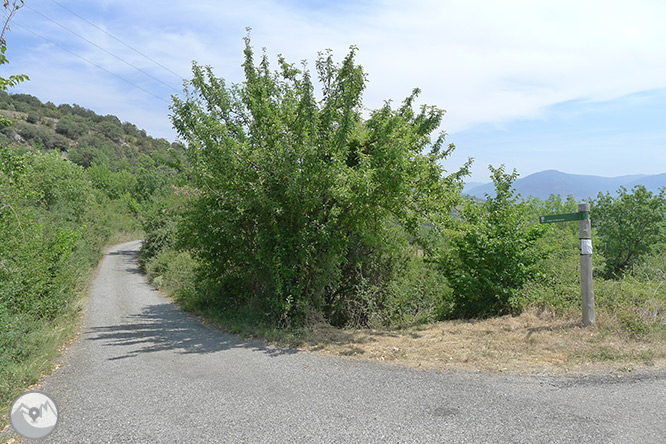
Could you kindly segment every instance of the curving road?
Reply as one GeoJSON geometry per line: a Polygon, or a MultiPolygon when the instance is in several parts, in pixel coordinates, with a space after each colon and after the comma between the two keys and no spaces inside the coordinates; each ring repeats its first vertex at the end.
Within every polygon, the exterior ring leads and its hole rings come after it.
{"type": "Polygon", "coordinates": [[[666,443],[666,373],[624,377],[564,378],[500,376],[482,374],[415,371],[397,367],[340,359],[270,347],[218,333],[181,312],[147,284],[137,268],[138,241],[115,246],[107,254],[98,273],[86,312],[82,339],[68,349],[63,366],[39,387],[57,401],[61,421],[46,441],[52,443],[366,443],[666,443]]]}

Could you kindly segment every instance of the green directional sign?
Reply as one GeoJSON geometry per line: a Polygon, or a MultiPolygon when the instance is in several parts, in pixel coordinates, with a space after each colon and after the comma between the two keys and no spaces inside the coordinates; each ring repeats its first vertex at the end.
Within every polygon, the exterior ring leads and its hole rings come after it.
{"type": "Polygon", "coordinates": [[[570,213],[544,216],[540,216],[539,221],[541,223],[552,223],[572,221],[577,221],[589,219],[589,212],[585,211],[581,211],[583,212],[570,213]]]}

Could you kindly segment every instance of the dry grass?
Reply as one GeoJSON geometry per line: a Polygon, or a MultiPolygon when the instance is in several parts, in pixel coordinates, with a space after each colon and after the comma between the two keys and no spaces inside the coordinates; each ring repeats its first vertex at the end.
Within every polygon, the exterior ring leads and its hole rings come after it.
{"type": "Polygon", "coordinates": [[[557,318],[531,311],[515,317],[510,316],[480,321],[449,321],[400,331],[342,330],[321,324],[310,330],[299,347],[303,350],[348,357],[354,359],[386,362],[421,369],[479,371],[495,373],[571,375],[616,372],[627,372],[640,369],[666,369],[666,347],[663,335],[636,337],[624,332],[616,332],[613,319],[597,315],[597,326],[585,328],[577,317],[557,318]]]}

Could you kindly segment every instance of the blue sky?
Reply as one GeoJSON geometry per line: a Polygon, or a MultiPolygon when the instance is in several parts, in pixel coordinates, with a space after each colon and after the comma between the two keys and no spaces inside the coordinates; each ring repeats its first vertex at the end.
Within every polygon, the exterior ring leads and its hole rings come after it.
{"type": "Polygon", "coordinates": [[[471,181],[488,182],[487,164],[515,167],[522,176],[550,168],[570,173],[608,176],[666,173],[666,17],[666,2],[655,0],[614,1],[580,0],[484,0],[263,1],[190,0],[186,3],[167,0],[26,0],[26,7],[17,12],[7,36],[9,65],[2,66],[2,74],[27,73],[32,80],[13,90],[56,103],[76,103],[102,114],[113,114],[144,129],[151,135],[172,140],[176,137],[168,119],[170,96],[181,92],[183,79],[188,79],[192,60],[214,67],[216,74],[231,82],[242,82],[242,50],[246,27],[251,27],[254,48],[266,47],[273,60],[279,52],[295,64],[306,58],[312,68],[318,51],[331,48],[340,60],[352,44],[359,47],[358,59],[370,76],[363,104],[373,110],[389,99],[399,103],[415,87],[422,88],[421,102],[447,109],[442,128],[458,149],[445,166],[453,171],[469,156],[475,159],[471,181]]]}

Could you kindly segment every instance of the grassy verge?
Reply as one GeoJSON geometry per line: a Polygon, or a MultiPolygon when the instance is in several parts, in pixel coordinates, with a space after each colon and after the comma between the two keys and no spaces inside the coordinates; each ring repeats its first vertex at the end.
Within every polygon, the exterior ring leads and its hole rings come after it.
{"type": "Polygon", "coordinates": [[[214,311],[190,310],[205,323],[221,331],[246,338],[262,340],[277,346],[293,347],[305,351],[349,358],[401,365],[424,370],[469,371],[517,374],[577,375],[600,373],[627,373],[640,370],[666,370],[666,328],[639,335],[632,333],[614,313],[598,311],[596,326],[583,328],[579,313],[575,311],[559,315],[530,309],[518,316],[506,316],[483,320],[455,320],[426,324],[404,329],[341,329],[322,323],[299,329],[278,329],[241,315],[225,315],[214,311]]]}
{"type": "Polygon", "coordinates": [[[69,342],[75,337],[80,321],[84,301],[95,273],[90,273],[90,279],[77,293],[77,297],[70,301],[51,323],[44,324],[29,332],[25,341],[24,359],[19,362],[4,362],[0,364],[0,404],[2,408],[2,415],[0,415],[0,429],[4,429],[8,422],[9,407],[16,397],[40,381],[44,375],[50,374],[57,369],[57,359],[62,353],[69,342]]]}
{"type": "Polygon", "coordinates": [[[481,371],[492,373],[565,375],[579,375],[599,373],[625,373],[641,370],[666,370],[666,326],[638,332],[627,326],[626,318],[612,310],[598,309],[596,326],[583,327],[579,310],[557,313],[530,308],[518,316],[506,316],[482,320],[454,320],[425,324],[403,329],[342,329],[320,322],[307,328],[291,329],[276,328],[249,315],[221,313],[213,309],[204,310],[190,307],[181,303],[181,307],[198,316],[201,321],[221,331],[246,338],[262,340],[277,346],[293,347],[305,351],[356,359],[401,365],[424,370],[481,371]]]}
{"type": "Polygon", "coordinates": [[[407,328],[336,328],[321,321],[311,321],[307,327],[295,329],[277,328],[254,312],[231,312],[222,310],[215,297],[198,294],[193,283],[195,263],[188,254],[166,250],[147,265],[148,275],[153,284],[174,298],[184,310],[195,314],[208,324],[224,332],[308,351],[346,357],[391,363],[424,369],[553,374],[582,374],[598,372],[628,372],[641,369],[666,369],[666,292],[663,256],[658,257],[622,280],[595,279],[595,292],[597,301],[596,326],[582,327],[580,308],[580,288],[573,272],[566,273],[567,278],[562,281],[531,283],[519,295],[522,314],[479,320],[450,320],[436,323],[398,324],[407,328]]]}
{"type": "Polygon", "coordinates": [[[495,373],[573,375],[596,373],[630,372],[636,370],[666,370],[666,329],[637,336],[626,330],[614,315],[603,312],[598,313],[596,326],[583,328],[579,313],[575,312],[557,316],[531,309],[518,316],[508,316],[476,321],[448,321],[401,330],[337,330],[323,325],[311,330],[301,345],[302,349],[333,355],[398,364],[421,369],[480,371],[495,373]]]}
{"type": "MultiPolygon", "coordinates": [[[[25,337],[21,360],[12,362],[0,362],[0,431],[8,427],[9,419],[9,408],[16,397],[38,383],[46,375],[52,374],[58,367],[58,359],[76,337],[81,323],[84,304],[90,292],[93,281],[97,273],[100,261],[96,268],[91,268],[82,274],[83,278],[73,295],[62,309],[50,323],[24,325],[25,337]]],[[[139,232],[131,233],[117,233],[111,236],[108,246],[136,239],[139,232]]]]}

